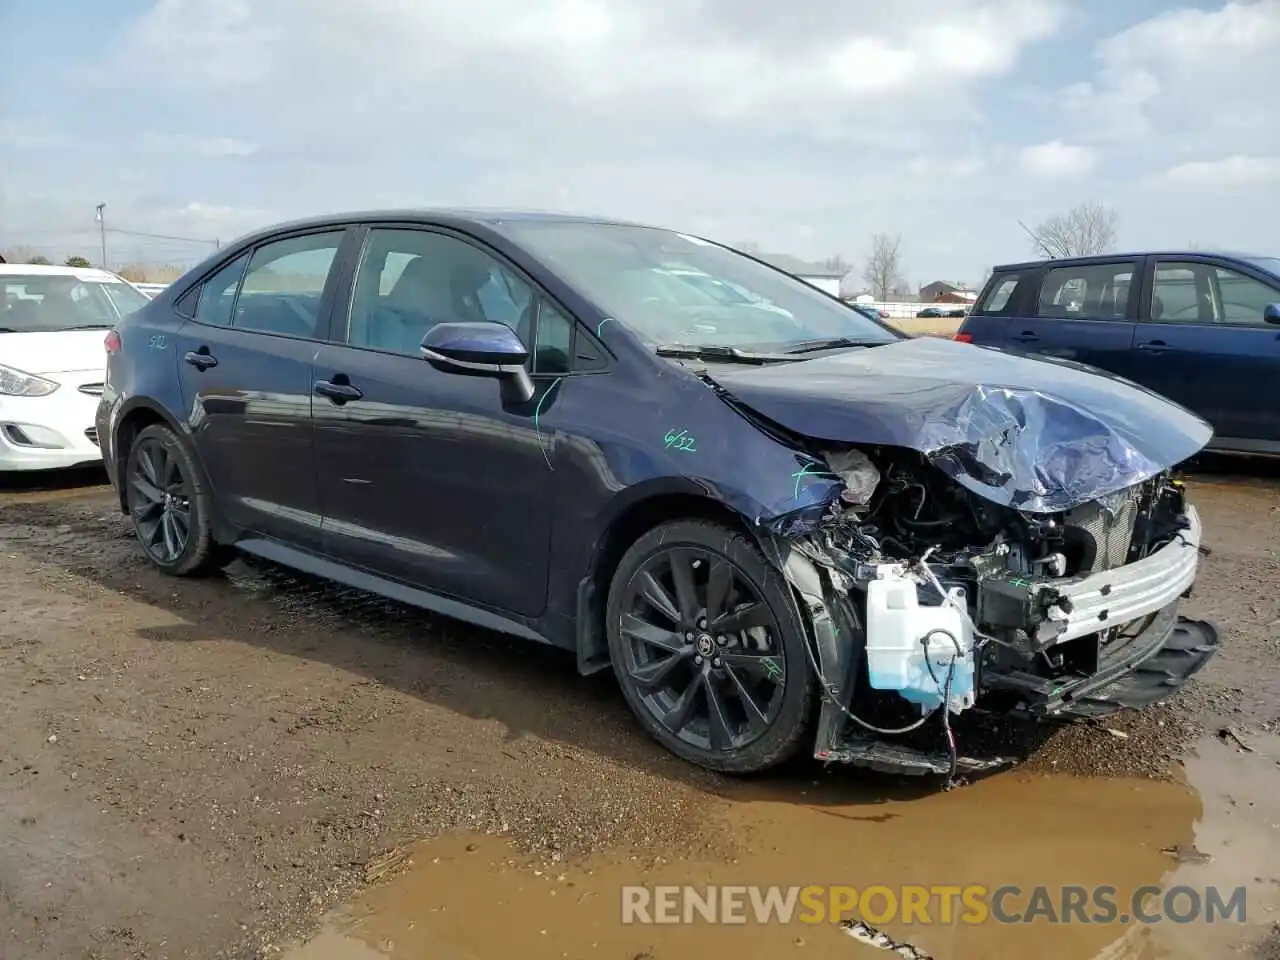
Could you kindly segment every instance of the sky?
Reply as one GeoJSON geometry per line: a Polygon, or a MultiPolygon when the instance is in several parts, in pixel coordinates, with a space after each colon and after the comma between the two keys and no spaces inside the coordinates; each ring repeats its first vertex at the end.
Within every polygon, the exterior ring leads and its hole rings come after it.
{"type": "Polygon", "coordinates": [[[337,0],[0,0],[0,247],[28,246],[55,260],[74,253],[101,260],[94,208],[104,202],[109,262],[192,262],[248,230],[295,217],[353,209],[429,206],[521,207],[622,217],[815,260],[839,254],[860,277],[875,233],[900,234],[903,272],[908,282],[979,280],[990,265],[1034,256],[1024,229],[1077,203],[1106,203],[1118,215],[1118,244],[1125,249],[1207,247],[1280,254],[1280,0],[893,0],[337,0]]]}

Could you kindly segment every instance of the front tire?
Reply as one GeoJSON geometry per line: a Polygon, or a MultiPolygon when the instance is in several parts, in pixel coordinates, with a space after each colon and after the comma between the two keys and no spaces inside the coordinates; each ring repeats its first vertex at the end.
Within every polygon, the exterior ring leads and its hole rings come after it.
{"type": "Polygon", "coordinates": [[[163,424],[153,424],[140,431],[130,448],[125,467],[126,504],[136,535],[148,560],[165,574],[186,577],[206,576],[221,568],[229,558],[229,551],[214,541],[211,530],[212,502],[203,474],[185,444],[171,428],[163,424]]]}
{"type": "Polygon", "coordinates": [[[804,645],[807,641],[783,575],[766,561],[756,543],[729,527],[711,522],[686,520],[666,523],[645,534],[624,554],[611,583],[606,611],[606,630],[613,666],[626,700],[648,732],[673,753],[702,767],[726,773],[756,773],[783,762],[796,753],[809,726],[815,690],[804,645]]]}

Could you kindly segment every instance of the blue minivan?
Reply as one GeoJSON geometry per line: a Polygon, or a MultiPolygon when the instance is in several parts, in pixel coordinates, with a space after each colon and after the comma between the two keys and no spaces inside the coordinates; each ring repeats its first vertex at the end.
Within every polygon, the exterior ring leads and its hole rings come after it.
{"type": "Polygon", "coordinates": [[[1280,406],[1275,389],[1280,380],[1280,258],[1192,252],[1111,255],[1030,262],[997,267],[954,339],[1018,353],[1069,359],[1109,371],[1147,387],[1202,415],[1216,431],[1210,449],[1222,452],[1280,455],[1280,406]]]}

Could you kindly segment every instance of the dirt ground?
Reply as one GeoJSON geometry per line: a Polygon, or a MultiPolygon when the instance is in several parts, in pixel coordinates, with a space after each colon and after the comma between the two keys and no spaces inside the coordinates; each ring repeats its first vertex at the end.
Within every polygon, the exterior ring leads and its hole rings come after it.
{"type": "Polygon", "coordinates": [[[243,560],[212,581],[175,581],[150,570],[98,474],[0,489],[0,958],[35,958],[410,958],[575,957],[663,960],[686,956],[887,956],[832,930],[639,928],[618,925],[618,885],[637,882],[852,883],[1247,883],[1250,921],[1227,930],[1003,927],[903,931],[934,960],[1036,956],[1061,958],[1280,957],[1280,523],[1280,472],[1272,466],[1210,463],[1190,483],[1212,547],[1187,612],[1219,624],[1224,650],[1184,694],[1159,709],[1059,731],[1024,765],[950,792],[809,761],[764,778],[740,782],[703,773],[671,757],[640,734],[609,677],[579,678],[569,657],[243,560]]]}

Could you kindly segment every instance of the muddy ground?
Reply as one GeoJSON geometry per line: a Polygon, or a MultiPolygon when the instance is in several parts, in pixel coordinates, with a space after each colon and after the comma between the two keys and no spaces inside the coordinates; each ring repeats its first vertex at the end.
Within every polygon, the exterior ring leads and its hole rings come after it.
{"type": "Polygon", "coordinates": [[[889,930],[935,960],[1037,956],[1068,960],[1280,956],[1280,543],[1280,470],[1211,462],[1191,483],[1212,550],[1187,613],[1217,621],[1225,648],[1194,685],[1166,706],[1056,733],[1023,765],[953,791],[807,762],[758,780],[737,781],[705,774],[672,758],[640,734],[609,677],[579,678],[571,658],[268,567],[240,562],[212,581],[173,581],[149,570],[97,473],[0,489],[0,958],[225,958],[498,957],[889,956],[828,928],[621,927],[617,887],[634,882],[794,883],[1247,884],[1248,924],[1166,928],[994,926],[889,930]]]}

